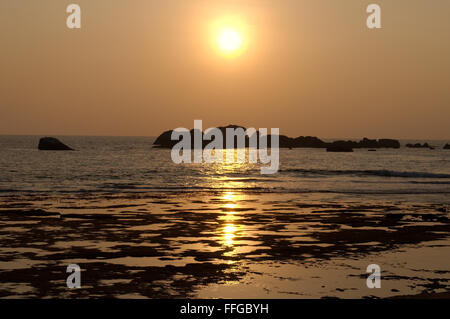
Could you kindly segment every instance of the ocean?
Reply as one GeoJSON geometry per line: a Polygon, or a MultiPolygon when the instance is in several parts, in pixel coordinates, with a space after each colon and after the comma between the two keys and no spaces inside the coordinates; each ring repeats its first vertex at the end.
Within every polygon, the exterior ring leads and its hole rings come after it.
{"type": "Polygon", "coordinates": [[[357,149],[352,153],[328,153],[323,149],[280,149],[280,167],[278,173],[271,175],[260,175],[260,164],[239,163],[193,164],[174,164],[171,159],[170,150],[151,147],[155,138],[149,137],[101,137],[61,136],[60,140],[77,150],[72,152],[37,151],[39,136],[0,136],[0,191],[1,195],[45,193],[49,194],[72,193],[78,194],[89,193],[104,194],[121,193],[174,192],[187,192],[227,190],[262,193],[303,193],[322,194],[329,197],[342,195],[353,196],[360,199],[366,196],[382,196],[406,200],[435,201],[450,204],[450,151],[442,149],[446,141],[426,141],[436,149],[410,149],[403,146],[409,141],[401,141],[403,147],[399,149],[379,149],[375,152],[370,152],[366,149],[357,149]]]}

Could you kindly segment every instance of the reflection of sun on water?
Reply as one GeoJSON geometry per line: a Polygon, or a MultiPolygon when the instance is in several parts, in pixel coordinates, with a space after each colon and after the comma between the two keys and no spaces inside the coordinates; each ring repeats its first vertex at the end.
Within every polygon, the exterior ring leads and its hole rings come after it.
{"type": "Polygon", "coordinates": [[[223,206],[228,209],[232,209],[236,208],[236,204],[228,203],[223,206]]]}
{"type": "Polygon", "coordinates": [[[223,237],[225,245],[229,246],[233,246],[234,242],[234,238],[236,237],[236,234],[235,234],[237,230],[236,226],[233,224],[228,224],[224,227],[223,232],[223,237]]]}
{"type": "MultiPolygon", "coordinates": [[[[204,182],[208,184],[209,187],[219,189],[226,189],[231,191],[224,193],[222,199],[231,202],[240,200],[239,195],[234,194],[232,191],[236,191],[240,189],[255,187],[257,182],[253,179],[250,181],[246,181],[247,177],[252,174],[255,170],[259,170],[259,163],[251,163],[246,160],[242,162],[237,161],[238,155],[238,150],[234,149],[223,149],[215,151],[221,154],[222,162],[215,162],[217,161],[209,162],[212,158],[208,158],[202,164],[200,168],[203,175],[205,175],[204,182]],[[227,160],[227,154],[233,155],[236,161],[227,160]]],[[[245,158],[248,158],[248,150],[247,148],[245,158]]]]}
{"type": "MultiPolygon", "coordinates": [[[[239,195],[231,192],[226,192],[220,197],[224,201],[228,201],[223,206],[226,210],[224,215],[223,215],[218,218],[226,223],[220,228],[220,240],[221,244],[226,246],[230,248],[236,244],[236,239],[238,236],[238,232],[242,231],[243,227],[237,224],[238,219],[237,212],[232,209],[238,209],[238,202],[243,199],[243,195],[239,195]]],[[[233,255],[233,251],[229,251],[231,252],[227,253],[228,256],[233,255]]]]}
{"type": "Polygon", "coordinates": [[[224,200],[231,201],[236,201],[237,197],[238,196],[230,192],[226,192],[222,195],[222,199],[224,200]]]}

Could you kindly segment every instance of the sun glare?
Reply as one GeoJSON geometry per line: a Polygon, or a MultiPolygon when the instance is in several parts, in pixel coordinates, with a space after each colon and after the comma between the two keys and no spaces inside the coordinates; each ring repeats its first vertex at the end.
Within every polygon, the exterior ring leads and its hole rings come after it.
{"type": "Polygon", "coordinates": [[[250,35],[248,26],[245,22],[244,18],[236,16],[224,16],[226,17],[219,18],[211,22],[210,28],[211,40],[212,40],[214,49],[221,55],[229,58],[238,56],[247,50],[250,35]]]}
{"type": "Polygon", "coordinates": [[[221,49],[229,53],[234,52],[240,48],[242,44],[242,40],[241,36],[236,30],[229,28],[221,31],[218,40],[219,45],[221,49]]]}

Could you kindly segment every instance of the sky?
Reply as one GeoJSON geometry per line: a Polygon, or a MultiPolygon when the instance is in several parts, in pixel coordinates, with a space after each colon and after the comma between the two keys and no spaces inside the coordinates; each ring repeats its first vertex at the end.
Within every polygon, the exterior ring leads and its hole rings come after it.
{"type": "Polygon", "coordinates": [[[258,128],[280,128],[280,133],[291,136],[310,135],[325,138],[363,138],[450,139],[450,0],[349,0],[345,1],[327,0],[81,0],[1,0],[0,5],[0,134],[61,135],[155,136],[166,130],[181,127],[191,128],[195,119],[203,120],[204,128],[234,124],[258,128]],[[218,30],[230,24],[238,33],[244,43],[237,54],[224,55],[217,46],[218,30]],[[366,7],[371,3],[380,4],[382,11],[382,29],[368,29],[366,7]],[[81,29],[68,29],[66,7],[71,3],[79,4],[82,11],[81,29]]]}

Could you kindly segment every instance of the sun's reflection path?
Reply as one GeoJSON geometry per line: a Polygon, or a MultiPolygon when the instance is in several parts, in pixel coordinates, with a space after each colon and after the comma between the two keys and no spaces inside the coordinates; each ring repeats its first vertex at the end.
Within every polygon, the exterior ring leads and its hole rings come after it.
{"type": "Polygon", "coordinates": [[[223,237],[225,245],[231,247],[234,245],[234,239],[236,236],[237,227],[233,224],[226,224],[224,228],[223,229],[223,237]]]}
{"type": "Polygon", "coordinates": [[[237,243],[237,239],[243,231],[243,226],[238,224],[239,218],[238,214],[236,210],[239,206],[239,201],[243,199],[243,195],[239,195],[232,192],[226,192],[222,194],[221,199],[224,203],[222,207],[225,213],[218,218],[222,222],[219,231],[219,241],[221,245],[225,246],[230,250],[224,255],[231,257],[235,255],[235,251],[234,247],[237,243]]]}
{"type": "Polygon", "coordinates": [[[234,201],[236,196],[236,195],[232,194],[234,193],[229,192],[225,192],[222,196],[222,199],[228,201],[233,201],[232,205],[235,205],[234,201]]]}
{"type": "MultiPolygon", "coordinates": [[[[259,164],[255,163],[251,163],[247,160],[241,162],[228,160],[228,154],[234,154],[236,160],[238,149],[225,149],[217,151],[223,159],[223,162],[206,163],[204,162],[201,167],[201,174],[205,177],[203,181],[211,188],[226,190],[230,190],[230,192],[224,194],[224,200],[234,200],[233,196],[239,196],[231,193],[234,190],[256,187],[255,180],[259,175],[259,164]],[[252,182],[245,181],[247,178],[251,178],[252,182]],[[258,176],[253,176],[254,172],[258,172],[258,176]]],[[[246,156],[248,156],[248,149],[246,149],[246,156]]]]}

